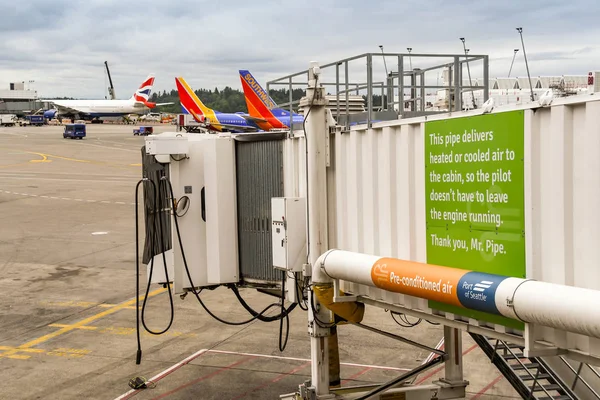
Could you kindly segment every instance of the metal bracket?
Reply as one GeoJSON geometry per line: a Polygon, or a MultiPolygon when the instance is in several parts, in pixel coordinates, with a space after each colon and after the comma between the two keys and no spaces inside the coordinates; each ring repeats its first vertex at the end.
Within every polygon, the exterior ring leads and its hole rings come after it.
{"type": "Polygon", "coordinates": [[[333,283],[333,288],[334,292],[333,299],[334,303],[353,302],[357,301],[358,297],[354,295],[340,295],[340,287],[339,280],[334,278],[333,283]]]}

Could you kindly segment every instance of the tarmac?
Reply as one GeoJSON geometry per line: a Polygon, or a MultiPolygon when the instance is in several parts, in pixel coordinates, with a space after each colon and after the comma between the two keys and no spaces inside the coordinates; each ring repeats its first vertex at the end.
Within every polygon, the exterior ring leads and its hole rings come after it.
{"type": "MultiPolygon", "coordinates": [[[[88,125],[88,136],[82,140],[63,139],[61,126],[0,128],[0,399],[278,399],[280,395],[296,391],[299,385],[310,378],[310,350],[306,313],[298,309],[291,314],[289,341],[285,352],[278,351],[279,323],[255,322],[242,326],[226,326],[212,319],[190,295],[184,300],[174,296],[174,321],[168,332],[159,336],[144,332],[141,336],[143,353],[141,365],[136,365],[135,247],[134,188],[141,176],[140,150],[145,138],[132,135],[132,125],[88,125]],[[130,379],[139,376],[155,382],[148,388],[133,392],[128,385],[130,379]]],[[[339,326],[342,385],[349,386],[387,381],[422,363],[429,356],[429,352],[350,326],[339,326]]],[[[464,371],[469,399],[520,398],[469,337],[463,336],[464,371]]],[[[442,337],[442,328],[424,322],[413,328],[402,328],[383,310],[368,307],[364,323],[434,347],[442,337]]],[[[229,290],[222,288],[201,293],[207,305],[215,314],[232,321],[240,321],[249,318],[229,290]]],[[[166,327],[171,317],[167,289],[156,286],[151,288],[146,318],[149,329],[158,331],[166,327]]],[[[241,294],[257,309],[271,303],[273,298],[245,288],[241,294]]],[[[415,384],[426,384],[443,377],[443,366],[418,375],[415,384]]],[[[174,130],[173,126],[155,126],[155,132],[174,130]]],[[[141,281],[145,282],[145,269],[142,265],[141,281]]]]}

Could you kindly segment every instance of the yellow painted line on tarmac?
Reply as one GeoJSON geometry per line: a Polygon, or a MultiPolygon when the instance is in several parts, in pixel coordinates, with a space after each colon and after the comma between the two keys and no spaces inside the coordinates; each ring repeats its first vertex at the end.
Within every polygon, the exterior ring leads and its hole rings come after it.
{"type": "Polygon", "coordinates": [[[38,349],[22,349],[18,347],[4,346],[0,346],[0,358],[6,358],[22,360],[26,360],[31,358],[31,354],[43,354],[53,356],[79,358],[92,352],[90,351],[92,350],[67,348],[60,348],[52,350],[38,349]],[[27,353],[25,354],[15,354],[17,353],[27,353]],[[3,351],[6,353],[1,353],[3,351]]]}
{"type": "Polygon", "coordinates": [[[133,163],[135,164],[130,164],[130,166],[136,166],[134,167],[142,166],[142,164],[140,163],[133,163]]]}
{"type": "MultiPolygon", "coordinates": [[[[73,329],[88,330],[94,330],[98,329],[98,327],[92,326],[78,326],[73,329]]],[[[60,324],[50,324],[49,327],[57,327],[62,328],[69,327],[72,325],[60,324]]]]}
{"type": "Polygon", "coordinates": [[[76,358],[80,358],[92,352],[90,351],[92,350],[77,349],[69,348],[61,348],[50,351],[46,355],[64,357],[76,358]]]}
{"type": "MultiPolygon", "coordinates": [[[[20,349],[20,352],[33,353],[43,353],[46,351],[43,349],[20,349]]],[[[0,350],[5,351],[9,350],[13,350],[17,349],[16,347],[6,346],[0,346],[0,350]]]]}
{"type": "Polygon", "coordinates": [[[49,160],[47,155],[42,153],[32,153],[30,154],[35,154],[41,156],[42,158],[42,160],[31,160],[28,162],[33,163],[51,162],[53,161],[51,160],[49,160]]]}
{"type": "Polygon", "coordinates": [[[102,162],[98,161],[86,160],[72,158],[48,154],[44,154],[45,156],[63,160],[82,163],[102,164],[102,165],[106,164],[110,164],[111,163],[102,162]]]}
{"type": "MultiPolygon", "coordinates": [[[[78,301],[68,300],[63,301],[42,301],[41,304],[45,306],[64,307],[87,308],[95,307],[106,308],[111,308],[116,306],[116,304],[102,303],[101,304],[94,302],[78,301]]],[[[136,309],[135,305],[124,307],[124,309],[136,309]]],[[[73,200],[71,199],[62,199],[65,200],[73,200]]]]}
{"type": "MultiPolygon", "coordinates": [[[[123,336],[132,335],[136,333],[136,328],[132,327],[110,326],[77,326],[62,324],[51,324],[50,327],[54,327],[63,328],[72,327],[79,330],[92,331],[98,334],[105,334],[123,336]]],[[[175,337],[190,338],[197,337],[199,334],[191,332],[187,333],[179,331],[174,331],[170,330],[163,335],[166,336],[175,337]]],[[[145,331],[141,331],[142,335],[152,335],[145,331]]]]}
{"type": "MultiPolygon", "coordinates": [[[[48,341],[63,334],[71,331],[107,316],[115,313],[123,309],[136,303],[136,298],[126,301],[106,310],[82,320],[74,324],[66,326],[56,331],[30,341],[19,346],[18,349],[25,349],[33,347],[48,341]]],[[[152,297],[165,292],[167,288],[161,288],[149,293],[147,297],[152,297]]],[[[143,300],[142,295],[139,300],[143,300]]]]}

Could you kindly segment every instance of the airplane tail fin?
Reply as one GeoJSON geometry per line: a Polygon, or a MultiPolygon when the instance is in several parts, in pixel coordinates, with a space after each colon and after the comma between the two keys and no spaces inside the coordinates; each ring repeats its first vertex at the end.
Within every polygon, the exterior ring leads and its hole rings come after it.
{"type": "Polygon", "coordinates": [[[276,118],[272,111],[277,105],[248,70],[240,70],[239,72],[241,81],[248,110],[250,116],[257,118],[276,118]]]}
{"type": "Polygon", "coordinates": [[[155,108],[156,104],[148,101],[150,97],[152,88],[153,87],[155,78],[153,74],[150,74],[143,82],[140,86],[132,96],[130,100],[143,104],[150,108],[155,108]]]}
{"type": "Polygon", "coordinates": [[[188,84],[182,77],[177,77],[175,79],[179,97],[183,113],[191,114],[197,122],[205,122],[206,120],[210,120],[211,115],[215,115],[213,110],[205,106],[188,84]]]}

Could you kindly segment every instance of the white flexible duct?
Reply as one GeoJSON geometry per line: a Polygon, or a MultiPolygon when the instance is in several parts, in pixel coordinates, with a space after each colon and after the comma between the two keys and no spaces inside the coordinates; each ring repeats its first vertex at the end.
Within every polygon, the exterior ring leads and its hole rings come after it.
{"type": "Polygon", "coordinates": [[[331,249],[317,260],[317,265],[330,277],[436,301],[465,308],[491,313],[527,322],[600,338],[600,291],[485,273],[363,254],[331,249]]]}

